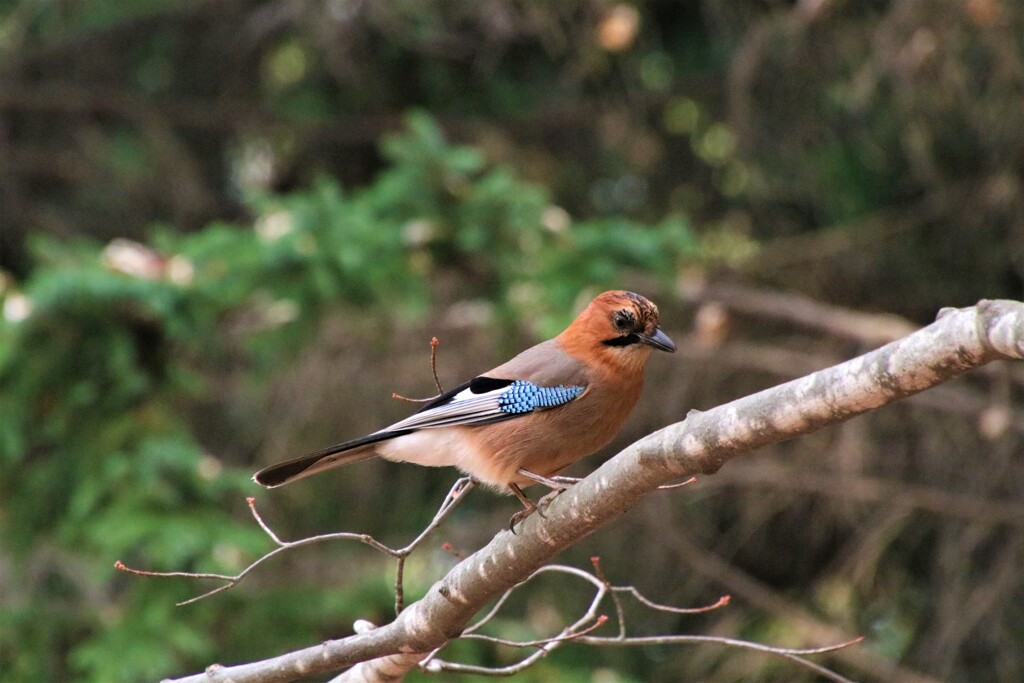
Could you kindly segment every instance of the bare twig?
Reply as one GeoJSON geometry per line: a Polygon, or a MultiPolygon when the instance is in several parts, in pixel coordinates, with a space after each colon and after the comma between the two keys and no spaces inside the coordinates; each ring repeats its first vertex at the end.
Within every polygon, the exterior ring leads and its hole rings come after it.
{"type": "Polygon", "coordinates": [[[284,544],[272,529],[267,525],[258,512],[255,506],[255,497],[248,497],[246,500],[252,514],[259,525],[268,536],[272,539],[274,543],[280,546],[284,544]]]}
{"type": "Polygon", "coordinates": [[[785,658],[840,683],[849,683],[848,679],[825,667],[806,660],[804,656],[832,652],[861,642],[864,638],[856,638],[833,646],[799,649],[783,648],[722,637],[675,635],[651,637],[627,637],[623,608],[617,594],[629,593],[645,605],[657,611],[673,613],[699,613],[722,607],[730,602],[729,596],[724,596],[712,605],[699,608],[682,608],[658,604],[645,598],[634,586],[612,586],[605,576],[598,557],[591,559],[595,575],[564,565],[548,565],[534,572],[526,581],[509,589],[489,612],[463,634],[462,638],[477,639],[505,646],[524,648],[538,648],[538,651],[513,664],[498,668],[454,663],[436,659],[436,649],[420,663],[420,669],[431,672],[452,672],[496,676],[507,676],[525,670],[539,659],[566,642],[575,642],[592,645],[614,644],[620,646],[709,643],[730,647],[739,647],[785,658]],[[474,633],[482,626],[491,621],[513,592],[534,578],[545,572],[565,573],[582,579],[592,584],[597,590],[586,613],[571,626],[566,628],[558,635],[543,639],[519,641],[474,633]],[[619,635],[612,638],[589,636],[608,620],[604,615],[594,617],[605,596],[610,596],[614,602],[619,621],[619,635]]]}
{"type": "Polygon", "coordinates": [[[431,345],[431,368],[432,376],[434,380],[438,395],[443,394],[444,390],[438,376],[436,362],[436,351],[439,344],[439,340],[436,336],[431,339],[430,347],[431,345]]]}
{"type": "Polygon", "coordinates": [[[607,618],[597,618],[597,611],[600,603],[607,591],[604,585],[592,575],[576,568],[564,565],[548,565],[539,568],[523,581],[507,590],[487,614],[465,630],[461,637],[482,639],[497,642],[492,636],[485,636],[475,633],[482,627],[491,621],[512,594],[519,588],[541,574],[552,572],[569,574],[580,578],[593,584],[597,591],[585,613],[571,625],[563,629],[559,635],[546,639],[521,643],[506,640],[503,644],[526,647],[536,647],[538,651],[521,660],[515,664],[500,668],[486,667],[449,662],[435,658],[443,646],[435,649],[421,661],[419,667],[426,672],[442,672],[475,673],[480,675],[507,676],[526,669],[568,640],[580,637],[603,624],[607,618]],[[594,625],[590,623],[596,621],[601,622],[594,625]]]}
{"type": "Polygon", "coordinates": [[[224,581],[223,585],[176,604],[179,606],[184,606],[212,596],[236,586],[250,573],[260,565],[271,558],[283,552],[315,543],[337,540],[354,540],[368,545],[385,554],[394,555],[394,551],[367,534],[340,532],[319,535],[289,542],[280,540],[276,534],[263,522],[255,507],[255,499],[250,497],[247,501],[254,517],[277,547],[261,556],[235,575],[185,572],[158,572],[135,569],[125,566],[120,560],[115,563],[115,568],[133,574],[141,576],[170,578],[177,577],[196,579],[212,579],[224,581]]]}
{"type": "Polygon", "coordinates": [[[576,639],[577,643],[598,646],[635,646],[697,644],[710,644],[751,650],[783,658],[813,671],[837,683],[854,683],[851,680],[828,668],[805,659],[804,656],[834,652],[862,642],[865,638],[861,637],[838,644],[819,648],[798,649],[782,648],[764,645],[747,641],[715,636],[677,635],[668,636],[616,638],[585,636],[576,639]]]}
{"type": "Polygon", "coordinates": [[[597,595],[592,603],[588,613],[596,613],[597,605],[597,599],[603,596],[606,589],[603,583],[592,575],[580,569],[565,565],[543,565],[521,582],[509,588],[486,615],[472,625],[466,628],[462,635],[464,636],[473,634],[493,619],[500,609],[511,595],[519,588],[528,583],[541,574],[552,572],[568,574],[580,578],[593,584],[598,590],[597,595]]]}
{"type": "Polygon", "coordinates": [[[682,608],[669,606],[654,602],[644,596],[633,586],[616,586],[611,588],[614,593],[627,593],[633,596],[639,602],[652,609],[659,611],[680,614],[696,614],[711,611],[728,605],[731,601],[731,597],[727,595],[721,597],[715,602],[701,607],[693,608],[682,608]]]}
{"type": "Polygon", "coordinates": [[[475,481],[468,477],[463,477],[458,479],[449,491],[433,519],[415,539],[404,547],[393,551],[393,555],[397,560],[395,584],[395,611],[397,616],[404,608],[404,588],[403,581],[405,560],[426,538],[433,531],[445,520],[467,493],[475,487],[475,481]]]}
{"type": "Polygon", "coordinates": [[[415,403],[424,403],[432,401],[441,396],[444,392],[442,385],[438,377],[436,362],[436,352],[440,342],[436,336],[431,339],[430,345],[431,349],[431,357],[430,361],[432,376],[438,393],[434,396],[419,399],[406,397],[397,393],[392,393],[392,398],[415,403]]]}
{"type": "Polygon", "coordinates": [[[539,648],[554,643],[561,643],[579,638],[590,633],[606,623],[609,618],[605,615],[599,615],[594,623],[578,631],[574,631],[547,638],[528,641],[517,641],[481,634],[468,634],[461,637],[468,639],[476,639],[507,646],[524,648],[529,647],[539,648]]]}
{"type": "Polygon", "coordinates": [[[404,601],[403,572],[405,559],[440,525],[475,484],[468,478],[460,478],[453,486],[430,524],[410,543],[403,548],[395,549],[383,544],[368,534],[345,532],[337,532],[309,537],[294,541],[282,541],[262,518],[255,506],[255,498],[249,497],[247,501],[252,514],[259,525],[277,547],[261,556],[235,575],[212,573],[180,572],[161,572],[136,569],[126,566],[119,560],[114,564],[115,568],[137,576],[167,578],[186,578],[224,581],[223,585],[178,603],[178,607],[188,605],[230,589],[237,585],[256,568],[271,558],[286,551],[317,543],[340,540],[353,540],[368,545],[378,551],[396,559],[397,563],[395,587],[396,599],[396,614],[402,610],[404,601]]]}
{"type": "MultiPolygon", "coordinates": [[[[394,655],[363,663],[332,680],[332,683],[350,683],[401,679],[407,671],[417,667],[429,673],[457,673],[493,676],[509,676],[527,669],[552,651],[569,642],[597,645],[613,644],[617,646],[692,644],[710,644],[747,649],[784,658],[839,683],[850,683],[847,679],[828,668],[807,660],[806,656],[832,652],[862,642],[862,638],[824,647],[798,649],[777,647],[722,637],[674,635],[651,637],[626,637],[625,622],[617,593],[628,592],[654,610],[673,613],[698,613],[725,606],[730,600],[725,595],[712,605],[700,608],[681,608],[658,604],[645,599],[634,586],[613,586],[607,581],[597,557],[591,559],[595,570],[593,575],[576,568],[564,565],[548,565],[540,568],[519,584],[508,589],[487,614],[466,630],[460,637],[511,647],[537,649],[533,653],[512,664],[501,667],[491,667],[450,662],[438,658],[439,648],[426,655],[408,654],[394,655]],[[556,635],[540,639],[521,641],[476,633],[480,628],[490,622],[514,592],[542,574],[559,573],[580,578],[595,587],[595,594],[583,615],[556,635]],[[605,596],[610,596],[615,603],[620,623],[619,636],[612,638],[593,637],[589,635],[607,622],[607,616],[597,613],[605,596]]],[[[364,622],[355,624],[357,633],[366,633],[375,627],[364,622]]]]}
{"type": "Polygon", "coordinates": [[[600,560],[600,556],[592,556],[591,561],[594,568],[594,573],[605,589],[610,593],[617,616],[618,630],[618,638],[626,638],[626,628],[625,613],[618,592],[614,591],[612,586],[605,576],[600,560]]]}
{"type": "Polygon", "coordinates": [[[231,581],[237,577],[222,574],[212,573],[176,572],[160,572],[135,569],[124,565],[122,561],[118,560],[114,564],[115,568],[130,574],[147,577],[178,577],[194,579],[209,579],[231,581]]]}
{"type": "Polygon", "coordinates": [[[671,490],[681,488],[696,482],[698,477],[692,476],[679,482],[674,483],[670,484],[665,484],[658,486],[658,490],[671,490]]]}

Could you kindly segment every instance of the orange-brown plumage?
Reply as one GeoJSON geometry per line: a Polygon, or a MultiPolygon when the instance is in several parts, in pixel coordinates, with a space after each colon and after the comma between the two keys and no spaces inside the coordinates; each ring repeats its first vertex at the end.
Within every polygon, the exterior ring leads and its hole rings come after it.
{"type": "Polygon", "coordinates": [[[658,327],[658,309],[644,297],[625,291],[608,291],[596,297],[558,337],[525,350],[516,357],[433,401],[419,412],[379,432],[259,471],[253,479],[266,486],[278,486],[323,470],[378,455],[386,459],[432,466],[455,466],[483,484],[521,495],[518,488],[535,482],[528,474],[549,477],[607,444],[613,438],[638,400],[643,384],[644,367],[653,349],[675,351],[673,343],[658,327]]]}

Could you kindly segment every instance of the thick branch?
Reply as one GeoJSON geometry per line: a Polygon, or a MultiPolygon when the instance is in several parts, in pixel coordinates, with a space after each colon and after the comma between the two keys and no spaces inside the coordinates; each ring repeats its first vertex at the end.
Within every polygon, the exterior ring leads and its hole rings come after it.
{"type": "Polygon", "coordinates": [[[476,612],[563,550],[636,505],[640,498],[668,481],[697,473],[712,474],[730,459],[760,447],[827,427],[942,383],[997,359],[1024,359],[1024,302],[984,301],[974,308],[944,310],[934,324],[858,358],[704,412],[691,412],[684,421],[666,427],[631,445],[553,501],[544,516],[532,515],[517,535],[502,530],[487,546],[461,562],[431,588],[423,599],[407,608],[392,623],[373,630],[258,662],[229,667],[213,666],[204,673],[180,679],[191,683],[209,682],[258,683],[282,682],[350,666],[359,662],[398,653],[430,652],[461,633],[476,612]]]}

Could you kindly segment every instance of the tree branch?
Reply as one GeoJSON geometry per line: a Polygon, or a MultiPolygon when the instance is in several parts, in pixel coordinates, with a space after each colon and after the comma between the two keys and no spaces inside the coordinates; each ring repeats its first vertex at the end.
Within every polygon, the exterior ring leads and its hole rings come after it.
{"type": "Polygon", "coordinates": [[[526,578],[554,556],[631,508],[644,496],[668,481],[696,474],[712,474],[730,459],[763,446],[825,428],[947,381],[997,359],[1024,359],[1024,303],[1009,301],[982,301],[974,308],[942,310],[936,322],[908,336],[855,359],[704,412],[693,411],[684,419],[637,441],[553,501],[542,518],[536,514],[525,521],[518,535],[503,530],[485,547],[458,564],[419,601],[409,606],[389,625],[258,662],[226,667],[215,664],[204,672],[178,680],[190,683],[275,683],[335,670],[388,655],[431,652],[458,635],[483,606],[526,578]]]}

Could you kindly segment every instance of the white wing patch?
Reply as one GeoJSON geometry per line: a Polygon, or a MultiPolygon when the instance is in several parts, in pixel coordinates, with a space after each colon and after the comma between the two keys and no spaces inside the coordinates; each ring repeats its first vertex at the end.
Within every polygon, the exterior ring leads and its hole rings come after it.
{"type": "Polygon", "coordinates": [[[471,386],[454,395],[445,403],[412,415],[405,419],[388,427],[380,432],[443,427],[461,425],[479,425],[507,419],[539,410],[555,408],[584,394],[585,387],[573,386],[539,387],[530,382],[517,380],[505,386],[487,392],[473,393],[471,386]]]}
{"type": "Polygon", "coordinates": [[[476,394],[467,388],[452,397],[449,402],[431,409],[414,414],[380,431],[382,432],[447,426],[480,424],[505,417],[499,401],[502,395],[507,391],[507,386],[486,393],[476,394]]]}

